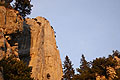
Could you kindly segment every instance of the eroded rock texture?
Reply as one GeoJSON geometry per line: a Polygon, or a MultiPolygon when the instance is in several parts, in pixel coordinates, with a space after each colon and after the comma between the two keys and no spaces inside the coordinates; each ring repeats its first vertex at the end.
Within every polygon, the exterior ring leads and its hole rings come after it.
{"type": "Polygon", "coordinates": [[[0,57],[1,60],[4,56],[10,56],[12,54],[16,56],[17,58],[19,57],[18,54],[18,40],[17,42],[19,34],[23,31],[23,20],[19,14],[17,13],[19,12],[12,9],[8,9],[3,6],[0,6],[0,54],[1,52],[0,57]]]}
{"type": "Polygon", "coordinates": [[[25,22],[18,13],[19,12],[12,9],[7,9],[4,7],[0,6],[0,59],[1,59],[5,56],[9,56],[12,54],[14,54],[16,58],[17,58],[20,60],[24,60],[28,65],[33,67],[32,70],[32,77],[36,78],[34,79],[37,80],[61,80],[62,76],[62,66],[60,57],[59,52],[57,48],[56,43],[54,31],[52,27],[50,26],[49,21],[42,17],[39,17],[32,19],[27,18],[25,22]]]}
{"type": "Polygon", "coordinates": [[[2,6],[0,6],[0,28],[2,28],[5,35],[6,34],[11,34],[16,33],[22,31],[23,27],[22,28],[23,21],[21,17],[18,13],[19,12],[12,9],[8,9],[2,6]]]}
{"type": "Polygon", "coordinates": [[[26,24],[29,25],[31,38],[30,56],[31,58],[29,62],[29,66],[33,66],[32,75],[36,80],[61,80],[62,74],[62,66],[60,57],[59,52],[57,48],[56,43],[54,31],[47,20],[46,19],[41,17],[38,17],[34,19],[26,19],[26,24]]]}
{"type": "MultiPolygon", "coordinates": [[[[17,58],[19,61],[20,59],[19,60],[18,49],[18,39],[19,33],[20,35],[23,30],[23,21],[21,17],[18,13],[19,12],[12,9],[8,9],[3,6],[0,6],[0,60],[4,57],[9,57],[10,55],[14,55],[16,59],[17,58]]],[[[0,80],[3,80],[2,72],[0,69],[0,80]]]]}

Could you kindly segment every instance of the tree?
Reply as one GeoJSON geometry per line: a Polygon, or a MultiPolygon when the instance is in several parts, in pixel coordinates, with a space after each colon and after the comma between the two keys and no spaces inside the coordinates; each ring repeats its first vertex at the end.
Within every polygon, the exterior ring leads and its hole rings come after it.
{"type": "Polygon", "coordinates": [[[63,71],[64,75],[63,76],[63,80],[72,80],[75,72],[73,68],[73,65],[68,56],[66,56],[65,59],[63,66],[63,71]]]}
{"type": "Polygon", "coordinates": [[[82,57],[80,63],[80,68],[77,68],[77,72],[80,73],[76,75],[75,79],[78,80],[95,80],[94,74],[93,74],[91,69],[90,66],[90,62],[87,62],[83,54],[82,53],[82,57]]]}
{"type": "Polygon", "coordinates": [[[15,2],[13,8],[18,11],[19,11],[20,15],[24,18],[25,18],[25,16],[30,14],[31,12],[31,7],[34,6],[30,4],[31,0],[15,0],[15,2]]]}
{"type": "Polygon", "coordinates": [[[32,67],[28,67],[25,63],[22,62],[24,61],[20,61],[16,60],[13,56],[11,56],[7,58],[3,58],[0,62],[0,67],[4,68],[3,69],[4,80],[33,80],[33,78],[31,78],[31,73],[32,67]]]}
{"type": "Polygon", "coordinates": [[[95,58],[97,59],[93,60],[92,67],[93,72],[96,73],[101,76],[104,75],[106,76],[106,70],[107,72],[105,64],[106,62],[106,58],[104,57],[102,58],[95,58]]]}
{"type": "Polygon", "coordinates": [[[5,6],[7,8],[12,8],[18,11],[19,11],[19,13],[23,18],[24,19],[26,15],[30,15],[32,9],[30,9],[34,6],[32,4],[31,6],[31,2],[30,4],[31,0],[15,0],[15,1],[12,6],[11,3],[14,1],[12,0],[1,0],[0,3],[1,6],[5,6]]]}
{"type": "Polygon", "coordinates": [[[112,54],[113,57],[116,56],[119,58],[120,58],[120,53],[117,49],[116,51],[113,51],[113,56],[112,54]]]}
{"type": "Polygon", "coordinates": [[[94,73],[98,73],[96,74],[100,76],[105,76],[106,80],[107,79],[109,78],[111,73],[108,72],[108,68],[113,68],[114,69],[117,65],[116,59],[115,61],[112,56],[107,57],[109,58],[101,57],[103,58],[95,58],[97,59],[93,60],[92,65],[92,69],[94,73]]]}

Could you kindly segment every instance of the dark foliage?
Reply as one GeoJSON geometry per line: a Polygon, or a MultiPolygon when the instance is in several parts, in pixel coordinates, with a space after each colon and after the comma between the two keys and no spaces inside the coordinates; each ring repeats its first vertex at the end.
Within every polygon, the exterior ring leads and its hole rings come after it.
{"type": "Polygon", "coordinates": [[[30,0],[15,0],[15,2],[13,8],[18,11],[19,11],[20,15],[24,18],[25,18],[25,16],[30,14],[31,13],[31,9],[32,5],[30,4],[30,0]]]}
{"type": "Polygon", "coordinates": [[[31,78],[31,73],[32,67],[28,67],[25,63],[22,62],[24,61],[20,61],[16,60],[12,55],[11,57],[2,59],[0,62],[0,67],[4,68],[3,69],[3,73],[4,77],[5,80],[33,80],[33,78],[31,78]]]}
{"type": "Polygon", "coordinates": [[[71,62],[68,57],[67,55],[64,62],[63,70],[64,68],[64,77],[63,75],[64,79],[62,80],[96,80],[96,76],[105,76],[106,79],[112,78],[112,80],[120,80],[120,61],[119,63],[120,59],[119,60],[120,56],[120,52],[118,51],[113,51],[113,54],[108,56],[107,58],[103,57],[97,58],[95,60],[88,62],[87,62],[83,54],[80,62],[80,66],[81,67],[77,68],[77,72],[79,73],[75,74],[72,74],[72,78],[70,78],[70,72],[68,72],[69,70],[68,66],[67,68],[68,64],[66,63],[70,63],[71,65],[71,62]],[[110,68],[115,69],[113,70],[117,73],[113,74],[114,76],[115,77],[111,77],[111,74],[108,73],[108,68],[110,68]],[[117,61],[115,58],[116,56],[118,59],[117,61]]]}
{"type": "Polygon", "coordinates": [[[97,58],[94,60],[93,61],[92,69],[94,73],[96,73],[101,76],[105,76],[107,79],[109,76],[107,73],[107,67],[113,67],[114,68],[115,67],[117,62],[114,60],[112,60],[114,59],[110,57],[108,58],[102,57],[104,58],[97,58]]]}
{"type": "Polygon", "coordinates": [[[117,77],[116,76],[114,80],[120,80],[120,68],[118,69],[116,69],[116,75],[117,77]]]}
{"type": "Polygon", "coordinates": [[[113,51],[113,56],[112,54],[113,57],[116,56],[119,58],[120,58],[120,53],[117,49],[116,51],[113,51]]]}
{"type": "Polygon", "coordinates": [[[78,74],[73,78],[76,80],[95,80],[95,76],[90,67],[91,65],[91,63],[86,61],[84,56],[83,54],[80,62],[80,68],[77,68],[77,72],[80,74],[78,74]]]}
{"type": "Polygon", "coordinates": [[[63,66],[63,71],[64,75],[63,76],[63,80],[72,80],[74,75],[74,72],[73,65],[68,56],[66,56],[65,59],[63,66]]]}
{"type": "Polygon", "coordinates": [[[7,8],[12,8],[20,12],[19,13],[24,19],[26,15],[30,15],[32,9],[30,9],[34,6],[32,4],[31,6],[31,2],[30,4],[31,0],[15,0],[15,3],[14,2],[12,6],[11,4],[14,0],[1,0],[0,3],[1,6],[5,6],[7,8]]]}

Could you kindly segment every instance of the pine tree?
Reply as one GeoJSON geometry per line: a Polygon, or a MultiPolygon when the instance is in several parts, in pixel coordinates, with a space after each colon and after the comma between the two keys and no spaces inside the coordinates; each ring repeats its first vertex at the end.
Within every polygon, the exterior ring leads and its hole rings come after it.
{"type": "Polygon", "coordinates": [[[25,18],[25,16],[30,14],[31,13],[31,9],[33,5],[30,4],[31,0],[15,0],[15,2],[13,8],[18,11],[19,11],[20,15],[24,18],[25,18]]]}
{"type": "Polygon", "coordinates": [[[80,68],[77,68],[77,72],[80,73],[76,75],[75,79],[78,80],[95,80],[94,74],[93,74],[91,69],[90,66],[90,62],[87,62],[84,56],[83,54],[80,62],[80,65],[81,63],[80,68]]]}
{"type": "Polygon", "coordinates": [[[63,80],[72,80],[75,72],[73,68],[73,65],[68,56],[66,56],[65,59],[63,66],[63,71],[64,75],[63,76],[63,80]]]}
{"type": "Polygon", "coordinates": [[[81,63],[80,68],[81,69],[78,69],[79,74],[80,73],[84,71],[85,73],[86,69],[89,69],[90,65],[89,66],[89,62],[87,62],[83,54],[82,53],[82,58],[80,62],[81,63]]]}

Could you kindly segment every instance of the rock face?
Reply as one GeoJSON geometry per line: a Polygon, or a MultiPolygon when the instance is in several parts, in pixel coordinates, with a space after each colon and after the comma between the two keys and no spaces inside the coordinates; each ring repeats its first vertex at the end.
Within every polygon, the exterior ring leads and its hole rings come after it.
{"type": "Polygon", "coordinates": [[[27,18],[24,22],[18,13],[18,12],[12,9],[7,9],[4,7],[0,6],[0,44],[0,51],[2,51],[2,53],[0,55],[0,59],[4,58],[2,57],[4,56],[8,56],[12,54],[14,54],[17,58],[26,62],[30,66],[32,66],[32,77],[36,78],[34,79],[37,80],[61,80],[62,76],[62,65],[58,49],[57,49],[55,37],[54,31],[52,27],[50,26],[49,21],[42,17],[39,17],[32,19],[27,18]]]}
{"type": "MultiPolygon", "coordinates": [[[[0,60],[4,57],[6,56],[7,57],[11,55],[14,55],[19,61],[18,48],[17,42],[16,37],[17,39],[17,34],[22,32],[23,28],[23,21],[21,17],[18,13],[19,12],[12,9],[6,9],[5,7],[1,6],[0,7],[0,60]]],[[[1,69],[0,72],[0,80],[4,80],[3,77],[1,69]]]]}
{"type": "Polygon", "coordinates": [[[27,24],[31,27],[29,27],[30,29],[31,41],[30,54],[31,60],[30,58],[29,66],[33,66],[32,75],[35,79],[36,80],[61,80],[62,74],[62,66],[60,57],[59,52],[57,48],[56,43],[54,31],[47,20],[46,19],[41,17],[38,17],[34,19],[26,19],[27,24]]]}
{"type": "Polygon", "coordinates": [[[21,17],[18,13],[19,12],[12,9],[8,9],[3,6],[0,6],[0,54],[1,52],[0,56],[0,60],[5,56],[11,56],[9,55],[13,54],[17,57],[20,57],[18,56],[18,52],[17,47],[18,49],[17,40],[17,36],[18,38],[17,34],[21,33],[23,30],[23,21],[21,17]]]}
{"type": "Polygon", "coordinates": [[[21,17],[18,13],[19,12],[12,9],[8,9],[2,6],[0,6],[0,28],[2,28],[5,35],[6,34],[11,34],[16,33],[20,31],[22,31],[23,27],[22,28],[23,21],[21,17]]]}

